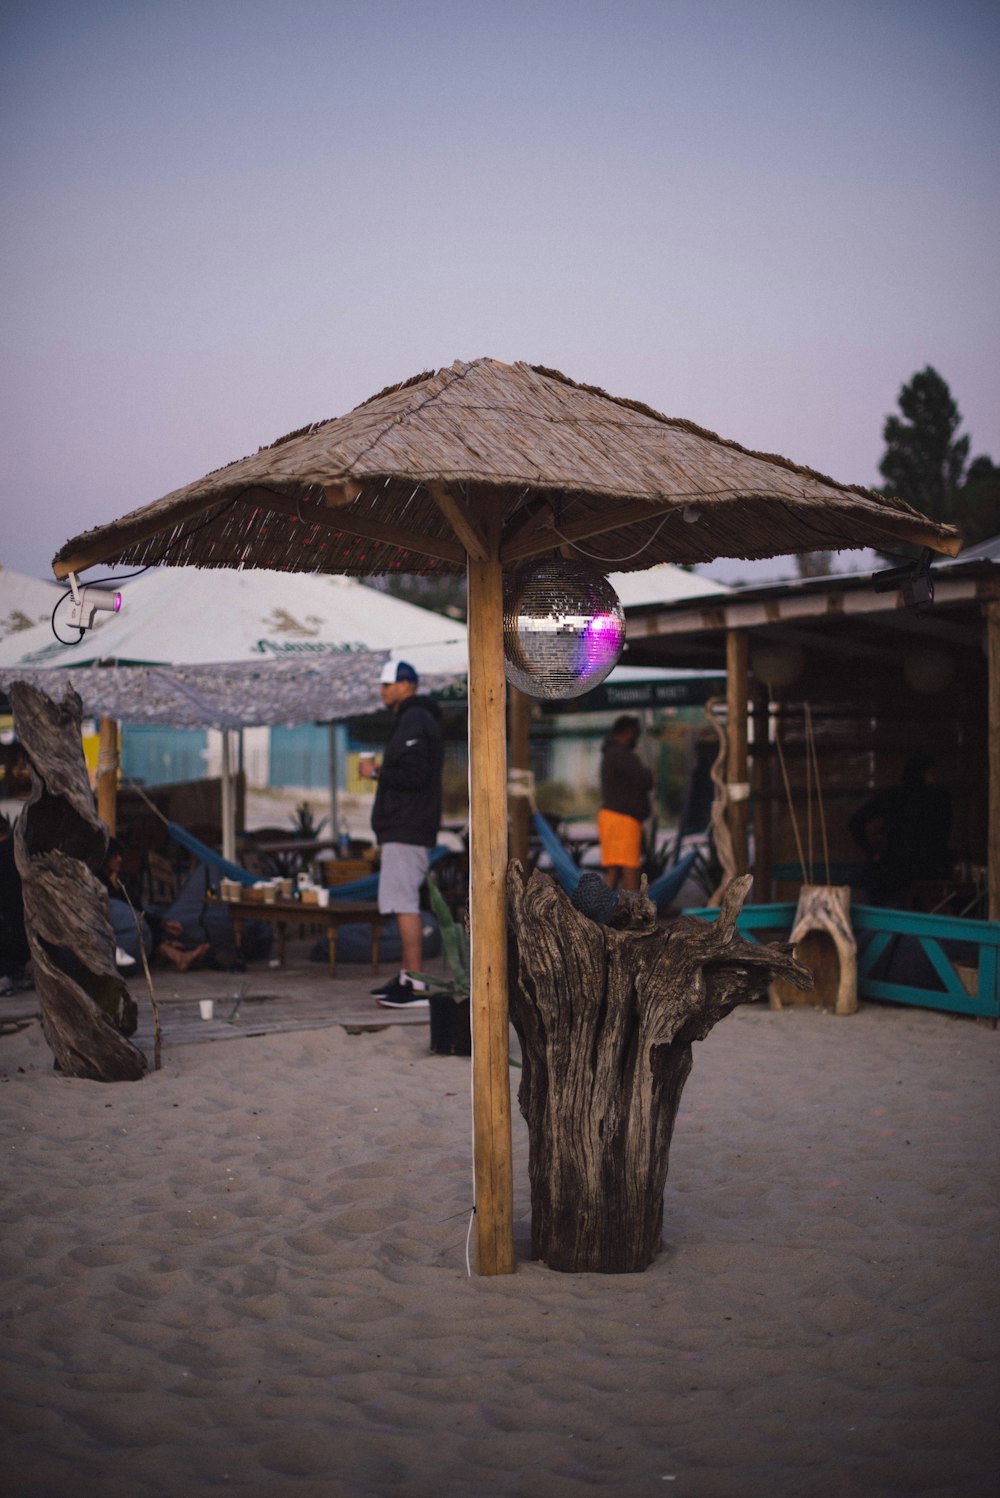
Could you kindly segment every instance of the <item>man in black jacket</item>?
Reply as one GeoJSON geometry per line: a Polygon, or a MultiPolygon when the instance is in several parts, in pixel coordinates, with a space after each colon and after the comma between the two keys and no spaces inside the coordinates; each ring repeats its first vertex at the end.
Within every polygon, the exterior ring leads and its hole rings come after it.
{"type": "Polygon", "coordinates": [[[411,975],[422,968],[422,918],[420,912],[420,891],[441,821],[443,744],[440,710],[431,699],[417,695],[418,675],[406,661],[388,661],[382,671],[379,687],[383,703],[397,714],[397,721],[379,769],[362,765],[361,775],[378,781],[370,822],[381,850],[378,902],[381,914],[396,914],[402,946],[402,964],[400,974],[371,992],[383,1007],[428,1007],[427,985],[411,975]]]}

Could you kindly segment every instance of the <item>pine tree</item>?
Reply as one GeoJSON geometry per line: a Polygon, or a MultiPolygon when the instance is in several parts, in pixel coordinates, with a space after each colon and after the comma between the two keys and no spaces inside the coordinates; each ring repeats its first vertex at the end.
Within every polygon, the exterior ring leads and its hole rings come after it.
{"type": "Polygon", "coordinates": [[[884,493],[903,499],[934,520],[957,525],[965,546],[1000,533],[1000,490],[997,470],[988,456],[977,457],[967,469],[971,437],[956,435],[963,420],[946,381],[929,365],[903,386],[897,399],[902,416],[888,415],[882,428],[886,449],[879,467],[885,480],[884,493]]]}

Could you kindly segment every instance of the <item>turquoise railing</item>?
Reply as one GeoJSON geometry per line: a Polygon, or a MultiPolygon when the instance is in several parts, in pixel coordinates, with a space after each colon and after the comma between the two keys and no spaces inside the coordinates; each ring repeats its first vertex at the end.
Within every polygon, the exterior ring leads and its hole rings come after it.
{"type": "MultiPolygon", "coordinates": [[[[1000,922],[978,920],[857,905],[851,907],[852,926],[858,941],[858,997],[938,1009],[990,1019],[1000,1020],[1000,922]],[[894,965],[912,967],[913,943],[918,948],[937,983],[892,977],[894,965]],[[911,943],[908,953],[902,945],[911,943]],[[874,975],[882,962],[881,974],[874,975]]],[[[787,939],[795,917],[794,901],[744,907],[738,921],[739,930],[757,941],[767,936],[787,939]]],[[[714,908],[687,909],[683,914],[709,920],[719,915],[714,908]]]]}

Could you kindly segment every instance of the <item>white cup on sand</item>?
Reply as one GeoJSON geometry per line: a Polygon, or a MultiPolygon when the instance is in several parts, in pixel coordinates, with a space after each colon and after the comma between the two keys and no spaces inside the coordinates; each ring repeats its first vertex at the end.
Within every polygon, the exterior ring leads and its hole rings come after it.
{"type": "Polygon", "coordinates": [[[199,1000],[200,1015],[203,1020],[212,1020],[214,1012],[214,1002],[211,998],[199,1000]]]}

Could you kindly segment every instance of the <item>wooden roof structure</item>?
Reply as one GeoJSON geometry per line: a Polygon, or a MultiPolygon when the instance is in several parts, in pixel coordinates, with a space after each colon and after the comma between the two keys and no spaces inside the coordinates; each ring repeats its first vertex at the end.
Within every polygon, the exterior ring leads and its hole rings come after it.
{"type": "Polygon", "coordinates": [[[503,627],[503,575],[530,559],[556,553],[599,561],[606,570],[638,570],[662,561],[699,562],[721,555],[757,558],[799,551],[909,543],[954,554],[961,542],[953,528],[933,523],[902,502],[831,480],[779,457],[754,453],[687,422],[665,417],[639,402],[617,399],[542,367],[481,359],[417,376],[378,394],[345,416],[307,427],[178,491],[67,542],[52,563],[59,578],[107,563],[256,567],[355,574],[467,572],[468,596],[474,1163],[476,1265],[480,1274],[508,1273],[514,1269],[506,953],[507,777],[503,627]]]}

